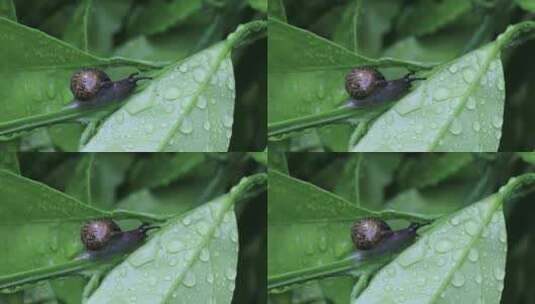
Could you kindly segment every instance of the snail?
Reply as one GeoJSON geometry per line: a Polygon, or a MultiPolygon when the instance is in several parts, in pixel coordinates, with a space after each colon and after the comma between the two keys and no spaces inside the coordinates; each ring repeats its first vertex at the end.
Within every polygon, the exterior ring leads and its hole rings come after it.
{"type": "Polygon", "coordinates": [[[72,104],[73,107],[80,107],[90,105],[101,105],[113,101],[120,101],[126,98],[133,92],[137,85],[137,81],[145,79],[153,79],[150,77],[137,77],[138,73],[134,73],[123,79],[113,82],[106,73],[101,70],[93,68],[86,68],[75,72],[71,78],[70,87],[72,93],[75,98],[74,102],[72,104]]]}
{"type": "Polygon", "coordinates": [[[373,256],[383,255],[383,254],[396,252],[404,248],[413,242],[417,236],[417,230],[421,227],[430,223],[420,224],[422,223],[412,223],[406,228],[400,230],[394,231],[390,228],[388,224],[382,220],[377,218],[363,218],[354,223],[351,229],[351,236],[354,245],[357,250],[355,255],[357,259],[361,259],[373,256]]]}
{"type": "Polygon", "coordinates": [[[411,71],[401,78],[392,80],[386,80],[380,72],[370,67],[360,67],[352,70],[347,74],[345,84],[346,91],[350,95],[350,99],[346,103],[347,106],[352,107],[359,107],[391,101],[398,99],[404,95],[410,88],[413,81],[426,79],[424,78],[413,77],[415,72],[411,71]]]}
{"type": "Polygon", "coordinates": [[[159,226],[154,226],[144,223],[135,229],[123,232],[115,222],[109,219],[96,219],[88,222],[82,226],[80,236],[86,250],[81,256],[81,258],[96,259],[102,259],[112,257],[116,255],[130,252],[142,244],[146,237],[149,230],[160,228],[159,226]]]}

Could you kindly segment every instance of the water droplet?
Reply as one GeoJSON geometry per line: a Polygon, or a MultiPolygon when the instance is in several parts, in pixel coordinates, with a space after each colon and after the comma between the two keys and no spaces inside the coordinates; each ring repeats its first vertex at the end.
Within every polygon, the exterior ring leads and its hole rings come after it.
{"type": "Polygon", "coordinates": [[[441,101],[446,99],[449,97],[449,93],[447,89],[442,87],[439,87],[434,93],[433,95],[434,97],[437,101],[441,101]]]}
{"type": "Polygon", "coordinates": [[[187,116],[182,122],[181,126],[180,127],[180,131],[185,134],[188,134],[192,132],[193,130],[193,126],[191,121],[187,116]]]}
{"type": "Polygon", "coordinates": [[[200,260],[204,262],[207,262],[210,258],[209,251],[205,248],[204,247],[201,251],[200,256],[200,260]]]}
{"type": "Polygon", "coordinates": [[[500,78],[498,81],[497,86],[498,90],[503,91],[504,89],[504,80],[500,78]]]}
{"type": "Polygon", "coordinates": [[[452,285],[456,287],[462,287],[465,283],[465,278],[463,274],[459,272],[456,272],[453,277],[452,281],[452,285]]]}
{"type": "Polygon", "coordinates": [[[503,229],[502,231],[501,229],[499,238],[500,242],[505,243],[506,243],[507,239],[506,233],[503,229]]]}
{"type": "Polygon", "coordinates": [[[471,236],[473,236],[477,234],[479,229],[478,225],[475,221],[471,220],[470,220],[465,223],[465,231],[471,236]]]}
{"type": "Polygon", "coordinates": [[[467,108],[471,110],[474,110],[476,107],[476,103],[475,98],[471,96],[471,97],[468,98],[467,104],[467,108]]]}
{"type": "Polygon", "coordinates": [[[498,281],[502,281],[504,279],[505,275],[505,274],[504,270],[500,267],[496,267],[494,270],[494,275],[495,277],[498,281]]]}
{"type": "Polygon", "coordinates": [[[225,276],[230,280],[234,280],[236,277],[236,270],[232,268],[228,268],[225,272],[225,276]]]}
{"type": "Polygon", "coordinates": [[[453,243],[447,239],[441,239],[443,240],[439,240],[435,245],[435,250],[440,253],[444,253],[447,252],[452,249],[453,245],[453,243]]]}
{"type": "Polygon", "coordinates": [[[503,119],[499,116],[493,116],[492,121],[493,126],[496,128],[501,128],[503,124],[503,119]]]}
{"type": "Polygon", "coordinates": [[[451,124],[449,129],[452,134],[457,135],[461,134],[462,132],[462,126],[458,119],[454,119],[451,124]]]}
{"type": "Polygon", "coordinates": [[[481,284],[482,282],[482,277],[480,273],[477,273],[475,279],[476,283],[481,284]]]}
{"type": "Polygon", "coordinates": [[[181,241],[179,240],[170,240],[165,246],[168,252],[173,253],[179,252],[179,251],[183,250],[184,247],[181,241]]]}
{"type": "Polygon", "coordinates": [[[196,69],[195,70],[193,73],[193,77],[196,82],[202,82],[204,79],[206,74],[204,68],[201,67],[196,69]]]}
{"type": "Polygon", "coordinates": [[[197,103],[197,107],[201,109],[205,109],[207,106],[207,98],[203,96],[200,96],[197,103]]]}
{"type": "Polygon", "coordinates": [[[197,228],[196,227],[197,232],[201,235],[206,235],[208,233],[209,229],[208,224],[204,222],[199,222],[197,228]]]}
{"type": "Polygon", "coordinates": [[[457,71],[457,66],[454,64],[453,64],[449,67],[449,71],[452,73],[456,73],[457,71]]]}
{"type": "Polygon", "coordinates": [[[179,67],[179,71],[183,73],[186,73],[188,70],[187,66],[183,64],[184,65],[180,65],[179,67]]]}
{"type": "Polygon", "coordinates": [[[470,261],[475,262],[479,259],[479,254],[477,250],[473,248],[471,249],[470,249],[468,257],[470,261]]]}
{"type": "Polygon", "coordinates": [[[463,70],[463,79],[468,83],[469,83],[473,82],[476,76],[474,70],[471,68],[467,68],[463,70]]]}
{"type": "Polygon", "coordinates": [[[174,87],[170,87],[165,91],[164,98],[168,100],[174,100],[180,97],[180,91],[178,88],[174,87]]]}
{"type": "Polygon", "coordinates": [[[437,261],[437,266],[441,267],[445,265],[446,263],[446,258],[442,257],[440,257],[437,261]]]}
{"type": "Polygon", "coordinates": [[[473,128],[475,132],[479,132],[481,128],[481,127],[478,121],[474,121],[473,124],[473,128]]]}
{"type": "Polygon", "coordinates": [[[203,127],[206,131],[209,131],[211,129],[211,125],[209,121],[208,120],[204,122],[203,127]]]}
{"type": "Polygon", "coordinates": [[[186,275],[183,281],[183,284],[187,287],[191,287],[195,286],[196,282],[196,278],[194,273],[190,271],[186,274],[186,275]]]}
{"type": "Polygon", "coordinates": [[[223,125],[228,128],[232,127],[233,121],[233,117],[230,115],[224,115],[223,120],[223,125]]]}
{"type": "Polygon", "coordinates": [[[191,224],[191,218],[188,216],[185,217],[181,220],[183,221],[181,221],[183,225],[188,226],[191,224]]]}
{"type": "Polygon", "coordinates": [[[211,284],[212,283],[214,282],[214,276],[212,272],[209,272],[207,275],[207,282],[211,284]]]}
{"type": "Polygon", "coordinates": [[[456,217],[452,217],[454,218],[450,219],[450,223],[454,226],[457,226],[459,223],[459,219],[456,217]]]}

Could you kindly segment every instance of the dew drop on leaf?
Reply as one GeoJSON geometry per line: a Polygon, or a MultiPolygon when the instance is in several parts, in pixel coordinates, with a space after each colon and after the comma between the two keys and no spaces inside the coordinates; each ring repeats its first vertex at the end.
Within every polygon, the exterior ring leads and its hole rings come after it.
{"type": "Polygon", "coordinates": [[[500,267],[496,267],[494,270],[494,275],[497,281],[503,281],[505,274],[504,270],[500,267]]]}
{"type": "Polygon", "coordinates": [[[474,110],[476,107],[476,102],[474,97],[472,96],[471,95],[468,99],[467,104],[467,108],[471,110],[474,110]]]}
{"type": "Polygon", "coordinates": [[[465,229],[466,233],[472,236],[476,235],[478,231],[478,226],[476,222],[472,220],[470,220],[465,223],[465,229]]]}
{"type": "Polygon", "coordinates": [[[434,97],[437,101],[441,101],[446,99],[449,97],[449,93],[447,89],[443,87],[440,87],[435,91],[433,95],[434,97]]]}
{"type": "Polygon", "coordinates": [[[473,249],[470,249],[468,257],[470,261],[474,262],[478,261],[479,257],[479,253],[476,249],[472,248],[473,249]]]}
{"type": "Polygon", "coordinates": [[[203,123],[203,128],[207,131],[209,131],[211,129],[211,125],[209,121],[208,120],[203,123]]]}
{"type": "Polygon", "coordinates": [[[165,246],[168,252],[171,253],[175,253],[181,251],[184,247],[181,241],[179,240],[170,240],[165,246]]]}
{"type": "Polygon", "coordinates": [[[458,119],[454,119],[451,124],[449,129],[452,134],[457,135],[461,134],[462,132],[462,126],[458,119]]]}
{"type": "Polygon", "coordinates": [[[473,128],[475,132],[479,132],[481,127],[479,122],[478,121],[474,121],[473,124],[473,128]]]}
{"type": "Polygon", "coordinates": [[[452,285],[456,287],[460,287],[464,286],[465,282],[465,278],[463,274],[459,272],[456,272],[453,277],[452,281],[452,285]]]}
{"type": "Polygon", "coordinates": [[[233,118],[232,116],[227,114],[228,115],[224,115],[223,120],[223,125],[228,128],[232,127],[233,122],[233,118]]]}
{"type": "Polygon", "coordinates": [[[174,87],[171,87],[167,89],[164,94],[164,98],[168,100],[174,100],[180,97],[180,91],[178,88],[174,87]]]}
{"type": "Polygon", "coordinates": [[[196,278],[194,273],[190,271],[186,274],[186,275],[183,281],[184,286],[189,287],[191,287],[195,286],[196,282],[196,278]]]}
{"type": "Polygon", "coordinates": [[[180,131],[185,134],[190,134],[193,130],[193,126],[191,121],[192,120],[187,117],[182,121],[180,128],[180,131]]]}
{"type": "Polygon", "coordinates": [[[463,79],[468,83],[472,83],[474,80],[476,76],[474,70],[471,68],[467,68],[463,70],[463,79]]]}
{"type": "Polygon", "coordinates": [[[210,255],[209,256],[209,251],[205,248],[204,247],[201,251],[200,256],[200,260],[204,262],[205,262],[209,261],[210,255]]]}
{"type": "Polygon", "coordinates": [[[444,253],[447,252],[452,249],[453,245],[453,243],[447,239],[440,239],[435,245],[435,250],[440,253],[444,253]]]}

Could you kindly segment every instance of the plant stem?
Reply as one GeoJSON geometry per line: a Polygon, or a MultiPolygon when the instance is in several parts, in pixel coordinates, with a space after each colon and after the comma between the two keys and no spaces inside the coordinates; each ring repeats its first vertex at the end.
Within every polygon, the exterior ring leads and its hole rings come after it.
{"type": "Polygon", "coordinates": [[[247,198],[250,191],[259,186],[266,187],[267,181],[267,173],[259,173],[247,177],[243,177],[237,185],[231,188],[230,193],[230,197],[234,203],[235,203],[245,198],[247,198]]]}
{"type": "Polygon", "coordinates": [[[40,127],[52,124],[71,120],[85,116],[89,113],[106,110],[114,107],[116,104],[110,105],[97,107],[77,108],[69,107],[65,107],[56,112],[49,113],[33,116],[31,116],[15,120],[0,124],[0,136],[6,136],[18,132],[26,131],[40,127]]]}
{"type": "Polygon", "coordinates": [[[386,255],[377,257],[372,260],[358,261],[351,256],[341,260],[318,266],[286,273],[279,275],[268,277],[268,290],[281,288],[296,284],[302,284],[312,280],[315,280],[327,277],[341,275],[353,275],[356,273],[372,273],[381,267],[386,263],[391,260],[394,255],[386,255]]]}
{"type": "Polygon", "coordinates": [[[52,266],[35,269],[6,276],[0,276],[0,290],[3,289],[10,288],[39,281],[45,279],[62,276],[82,270],[90,268],[95,266],[95,262],[87,259],[77,259],[65,263],[52,266]]]}
{"type": "Polygon", "coordinates": [[[266,34],[267,26],[267,21],[261,20],[258,20],[239,25],[233,33],[229,34],[226,40],[228,45],[232,48],[235,48],[242,45],[247,41],[251,40],[250,36],[253,36],[252,40],[258,39],[262,37],[266,34]]]}
{"type": "Polygon", "coordinates": [[[374,107],[356,108],[340,108],[318,114],[309,115],[289,120],[268,124],[268,136],[270,137],[282,135],[288,133],[300,131],[309,128],[318,127],[338,121],[345,120],[351,118],[357,120],[367,121],[381,113],[382,113],[392,106],[392,102],[374,107]]]}
{"type": "Polygon", "coordinates": [[[506,185],[505,185],[500,188],[498,193],[501,197],[503,202],[511,201],[535,191],[535,173],[528,173],[515,177],[510,178],[506,185]]]}

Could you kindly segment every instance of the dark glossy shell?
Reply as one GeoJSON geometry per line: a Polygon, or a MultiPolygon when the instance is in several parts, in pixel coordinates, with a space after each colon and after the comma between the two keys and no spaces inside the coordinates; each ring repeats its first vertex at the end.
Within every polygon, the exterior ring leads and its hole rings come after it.
{"type": "Polygon", "coordinates": [[[82,227],[81,232],[81,240],[82,242],[88,250],[98,250],[104,247],[113,236],[121,232],[120,228],[114,221],[107,219],[100,219],[98,220],[94,220],[87,223],[82,227]]]}
{"type": "Polygon", "coordinates": [[[355,99],[361,99],[367,97],[377,89],[386,85],[385,79],[383,75],[375,69],[367,67],[362,67],[354,69],[347,74],[346,79],[345,86],[346,90],[351,97],[355,99]]]}
{"type": "Polygon", "coordinates": [[[383,221],[379,219],[375,218],[364,218],[354,223],[351,229],[351,234],[352,240],[356,248],[360,250],[368,250],[374,248],[378,244],[384,239],[389,236],[393,233],[390,227],[383,221]]]}
{"type": "Polygon", "coordinates": [[[71,91],[77,100],[84,101],[92,100],[95,96],[106,83],[110,83],[111,81],[107,74],[100,70],[96,69],[88,68],[90,69],[83,69],[77,72],[72,76],[70,85],[71,91]]]}

